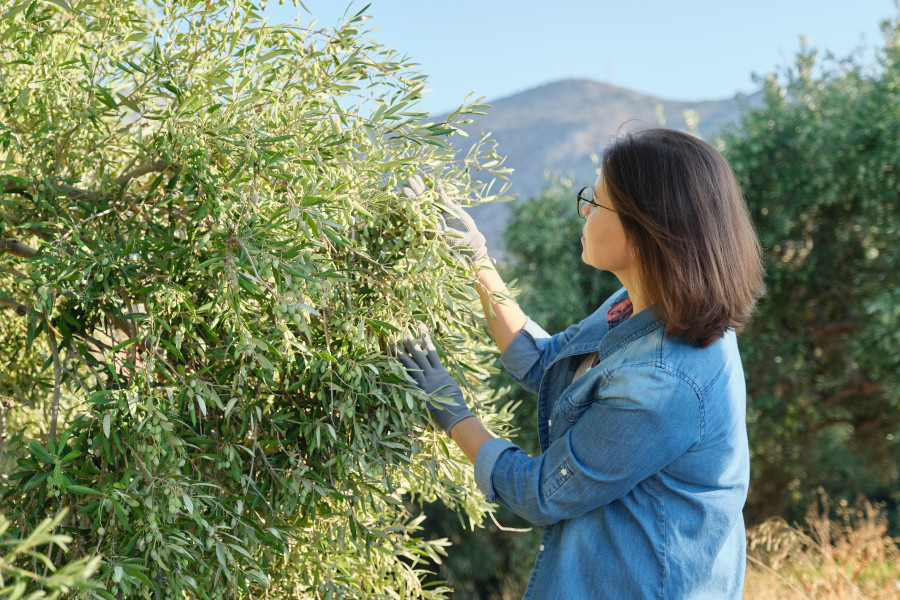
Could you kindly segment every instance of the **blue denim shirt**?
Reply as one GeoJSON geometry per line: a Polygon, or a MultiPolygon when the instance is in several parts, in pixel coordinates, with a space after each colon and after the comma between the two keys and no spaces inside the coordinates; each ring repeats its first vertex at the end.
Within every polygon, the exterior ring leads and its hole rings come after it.
{"type": "Polygon", "coordinates": [[[745,419],[745,381],[734,332],[703,349],[679,337],[666,337],[664,325],[647,309],[611,328],[605,320],[608,308],[627,296],[623,289],[583,321],[552,337],[530,320],[500,358],[518,382],[537,393],[541,456],[531,457],[506,439],[492,439],[483,445],[475,460],[476,481],[489,500],[499,502],[536,525],[546,526],[525,599],[741,599],[745,569],[745,535],[742,511],[749,480],[749,456],[745,419]],[[573,383],[572,378],[585,353],[599,351],[599,363],[573,383]]]}

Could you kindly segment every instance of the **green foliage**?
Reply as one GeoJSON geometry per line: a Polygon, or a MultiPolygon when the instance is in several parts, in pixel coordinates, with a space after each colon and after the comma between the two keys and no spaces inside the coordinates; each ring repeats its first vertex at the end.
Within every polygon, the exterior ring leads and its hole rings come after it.
{"type": "Polygon", "coordinates": [[[49,556],[55,547],[65,553],[72,540],[70,536],[50,533],[64,520],[65,512],[54,517],[45,519],[24,538],[15,537],[9,521],[0,513],[0,596],[8,600],[54,600],[73,590],[89,590],[94,587],[88,579],[99,567],[100,557],[82,558],[57,568],[49,556]],[[34,570],[15,566],[22,562],[34,564],[34,570]]]}
{"type": "Polygon", "coordinates": [[[819,484],[835,497],[861,493],[887,501],[900,482],[896,436],[900,430],[900,295],[900,247],[896,242],[900,224],[897,199],[900,158],[900,40],[896,22],[884,28],[886,39],[875,66],[858,64],[854,59],[838,61],[805,48],[785,77],[765,79],[765,106],[746,114],[740,128],[726,135],[723,147],[743,187],[765,249],[768,293],[741,339],[748,381],[753,482],[747,512],[755,522],[777,513],[799,518],[819,484]]]}
{"type": "Polygon", "coordinates": [[[68,509],[59,526],[78,542],[64,560],[101,559],[93,580],[101,597],[258,597],[264,588],[274,597],[444,597],[445,587],[423,588],[423,568],[444,553],[444,542],[420,539],[421,522],[404,508],[407,499],[437,500],[477,521],[486,509],[466,460],[431,428],[423,397],[391,354],[396,336],[417,322],[427,325],[488,426],[504,430],[478,390],[486,374],[470,274],[439,234],[433,195],[413,202],[396,194],[400,181],[419,171],[457,197],[493,198],[468,173],[497,158],[488,143],[457,160],[445,140],[477,105],[467,106],[435,124],[414,108],[425,81],[406,61],[362,36],[363,15],[355,15],[336,31],[266,25],[249,1],[131,3],[84,0],[0,5],[0,299],[4,364],[0,378],[0,466],[15,465],[1,486],[7,515],[20,531],[36,531],[47,512],[68,509]]]}

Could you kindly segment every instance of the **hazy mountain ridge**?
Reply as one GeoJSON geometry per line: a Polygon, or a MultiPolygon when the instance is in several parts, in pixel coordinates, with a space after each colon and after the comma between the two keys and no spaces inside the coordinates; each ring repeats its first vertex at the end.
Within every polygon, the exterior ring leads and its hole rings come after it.
{"type": "Polygon", "coordinates": [[[738,96],[729,99],[689,102],[668,100],[594,81],[581,79],[567,79],[550,83],[493,101],[487,114],[475,116],[472,123],[463,128],[470,138],[457,137],[454,144],[462,151],[487,131],[498,143],[498,153],[507,157],[505,166],[513,168],[511,192],[520,196],[511,202],[487,204],[471,208],[470,212],[484,234],[492,254],[500,258],[503,248],[503,234],[513,203],[538,194],[544,185],[547,171],[572,176],[587,185],[593,182],[597,175],[590,155],[598,154],[613,137],[630,130],[661,125],[687,131],[686,111],[692,111],[698,118],[696,132],[705,139],[712,140],[725,125],[738,122],[745,107],[759,105],[762,95],[738,96]]]}

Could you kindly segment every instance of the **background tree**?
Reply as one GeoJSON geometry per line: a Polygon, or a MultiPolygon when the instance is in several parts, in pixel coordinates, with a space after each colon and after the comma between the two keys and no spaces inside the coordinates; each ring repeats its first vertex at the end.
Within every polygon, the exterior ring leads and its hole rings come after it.
{"type": "Polygon", "coordinates": [[[841,61],[805,48],[784,76],[765,78],[765,107],[746,113],[741,126],[724,137],[724,149],[742,185],[765,248],[768,291],[741,341],[748,378],[753,483],[747,510],[752,522],[779,513],[799,520],[819,485],[833,496],[853,498],[857,493],[897,505],[900,414],[900,250],[897,240],[900,223],[900,106],[897,95],[900,82],[900,40],[896,21],[884,26],[885,42],[872,66],[854,57],[841,61]]]}
{"type": "Polygon", "coordinates": [[[485,372],[471,276],[439,234],[433,194],[414,202],[397,196],[399,182],[418,171],[456,197],[492,198],[468,171],[496,158],[488,144],[457,160],[445,141],[474,105],[453,113],[446,122],[431,123],[414,107],[425,79],[395,54],[364,38],[359,14],[334,31],[265,25],[249,0],[139,3],[89,0],[74,3],[37,1],[0,5],[0,286],[3,367],[0,371],[0,489],[11,524],[25,538],[51,514],[63,515],[57,527],[74,540],[67,552],[53,552],[54,564],[100,558],[92,580],[102,597],[248,597],[444,597],[445,587],[423,588],[423,566],[444,552],[445,541],[425,541],[404,500],[436,500],[478,521],[486,508],[467,463],[430,425],[422,397],[391,353],[396,336],[414,323],[425,323],[489,426],[504,431],[476,384],[485,372]]]}

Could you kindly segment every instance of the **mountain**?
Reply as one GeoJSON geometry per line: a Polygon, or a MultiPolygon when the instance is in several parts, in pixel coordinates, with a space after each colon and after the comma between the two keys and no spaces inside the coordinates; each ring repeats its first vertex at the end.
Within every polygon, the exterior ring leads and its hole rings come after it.
{"type": "Polygon", "coordinates": [[[510,192],[519,196],[511,202],[485,204],[468,209],[485,236],[493,257],[501,258],[503,253],[503,233],[514,203],[536,195],[541,191],[548,171],[574,178],[585,185],[592,184],[596,178],[596,169],[590,155],[598,155],[606,144],[617,135],[631,130],[661,125],[680,130],[690,131],[686,118],[696,117],[696,133],[710,141],[726,124],[737,123],[744,107],[760,105],[761,93],[750,96],[739,95],[729,99],[691,102],[672,101],[589,80],[568,79],[550,83],[490,102],[491,107],[486,114],[474,116],[472,123],[462,127],[469,137],[458,137],[454,145],[463,152],[487,131],[498,144],[498,152],[506,158],[505,166],[513,168],[510,192]]]}

